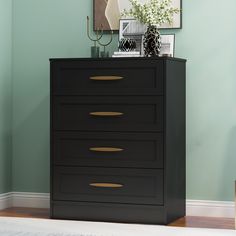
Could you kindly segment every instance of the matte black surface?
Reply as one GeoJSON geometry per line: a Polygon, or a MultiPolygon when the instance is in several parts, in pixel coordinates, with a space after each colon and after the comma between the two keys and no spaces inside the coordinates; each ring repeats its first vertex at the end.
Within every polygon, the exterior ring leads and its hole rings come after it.
{"type": "Polygon", "coordinates": [[[53,149],[53,162],[55,165],[72,166],[89,166],[112,167],[121,167],[144,168],[163,168],[163,133],[128,133],[106,132],[60,132],[56,131],[53,136],[54,141],[52,149],[53,149]],[[110,147],[123,149],[122,151],[116,152],[96,152],[89,149],[93,147],[110,147]]]}
{"type": "Polygon", "coordinates": [[[91,59],[85,58],[75,59],[51,59],[51,214],[51,218],[105,221],[159,224],[166,224],[185,215],[185,81],[186,77],[185,60],[174,58],[119,58],[91,59]],[[91,81],[88,77],[102,75],[124,76],[124,80],[114,81],[91,81]],[[88,184],[92,182],[101,182],[121,184],[123,188],[97,188],[88,184]],[[92,117],[89,112],[120,112],[125,115],[118,117],[92,117]],[[89,147],[106,147],[121,148],[122,152],[92,152],[89,147]]]}
{"type": "Polygon", "coordinates": [[[51,217],[55,219],[64,219],[79,220],[102,221],[134,223],[159,224],[166,224],[165,210],[164,206],[141,205],[127,204],[119,204],[103,203],[83,202],[53,201],[51,205],[52,214],[51,217]]]}
{"type": "Polygon", "coordinates": [[[167,208],[167,218],[168,222],[174,221],[181,215],[185,215],[186,195],[186,166],[185,162],[186,150],[186,107],[185,103],[186,83],[186,70],[185,63],[175,62],[175,63],[167,61],[166,64],[166,88],[165,105],[166,109],[165,114],[165,151],[165,167],[166,171],[165,182],[166,189],[165,200],[167,208]]]}
{"type": "Polygon", "coordinates": [[[56,130],[75,130],[96,131],[94,130],[103,131],[163,131],[163,96],[155,97],[146,96],[140,97],[135,96],[129,97],[120,96],[118,97],[102,96],[92,97],[76,96],[63,97],[55,97],[53,106],[54,110],[53,128],[56,130]],[[120,112],[124,115],[111,117],[101,117],[90,115],[91,112],[120,112]]]}
{"type": "Polygon", "coordinates": [[[163,205],[163,171],[157,169],[151,170],[129,169],[108,168],[64,167],[54,167],[54,177],[53,200],[80,201],[107,202],[154,205],[163,205]],[[124,185],[119,188],[114,188],[94,187],[89,185],[93,183],[111,183],[124,185]]]}
{"type": "Polygon", "coordinates": [[[163,93],[163,61],[150,60],[144,61],[137,61],[131,64],[128,60],[124,59],[122,60],[89,60],[89,64],[87,60],[71,61],[57,60],[53,62],[52,67],[54,72],[53,75],[54,78],[52,84],[54,94],[67,95],[96,94],[122,94],[126,92],[127,94],[134,93],[138,91],[142,93],[146,91],[152,91],[156,93],[163,93]],[[94,81],[89,79],[94,76],[119,76],[124,78],[122,80],[112,81],[94,81]]]}

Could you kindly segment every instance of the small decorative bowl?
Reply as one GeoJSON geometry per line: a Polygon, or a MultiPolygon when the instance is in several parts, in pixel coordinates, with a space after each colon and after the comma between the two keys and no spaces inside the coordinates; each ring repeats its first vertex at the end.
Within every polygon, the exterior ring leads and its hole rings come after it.
{"type": "Polygon", "coordinates": [[[134,39],[126,38],[122,38],[119,42],[118,49],[121,51],[127,52],[131,51],[134,51],[136,48],[136,41],[134,39]]]}

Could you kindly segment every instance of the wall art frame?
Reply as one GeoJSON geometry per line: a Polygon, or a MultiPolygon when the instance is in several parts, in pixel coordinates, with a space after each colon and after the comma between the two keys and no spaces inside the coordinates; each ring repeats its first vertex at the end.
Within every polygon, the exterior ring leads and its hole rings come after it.
{"type": "MultiPolygon", "coordinates": [[[[93,0],[93,16],[94,22],[93,26],[94,30],[96,30],[103,28],[104,31],[111,31],[109,30],[117,31],[119,30],[119,26],[120,14],[124,8],[129,8],[130,5],[129,0],[93,0]]],[[[180,9],[181,9],[180,13],[175,15],[173,25],[170,25],[166,24],[161,26],[160,29],[181,29],[182,27],[182,0],[172,0],[174,6],[179,8],[180,9]]],[[[140,2],[144,2],[148,0],[140,0],[140,2]]]]}

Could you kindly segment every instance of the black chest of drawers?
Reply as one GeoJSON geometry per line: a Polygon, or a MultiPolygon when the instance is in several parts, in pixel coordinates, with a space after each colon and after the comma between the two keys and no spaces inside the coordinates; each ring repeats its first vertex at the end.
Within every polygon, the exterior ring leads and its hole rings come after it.
{"type": "Polygon", "coordinates": [[[51,218],[104,221],[161,224],[166,224],[185,215],[185,72],[185,60],[173,58],[122,58],[110,59],[51,59],[51,201],[51,218]]]}

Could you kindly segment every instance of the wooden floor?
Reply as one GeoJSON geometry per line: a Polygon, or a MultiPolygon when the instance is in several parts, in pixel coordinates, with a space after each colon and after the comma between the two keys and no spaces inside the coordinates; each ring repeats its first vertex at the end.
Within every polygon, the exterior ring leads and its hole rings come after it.
{"type": "MultiPolygon", "coordinates": [[[[208,228],[229,229],[234,229],[234,219],[222,218],[217,218],[197,217],[193,217],[187,216],[189,217],[182,218],[171,224],[169,225],[171,226],[186,227],[193,227],[208,228]]],[[[34,218],[38,218],[49,219],[49,210],[47,209],[24,208],[23,208],[11,208],[0,211],[0,216],[15,217],[34,218]]]]}

